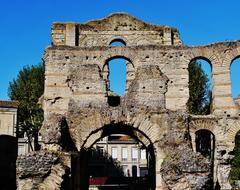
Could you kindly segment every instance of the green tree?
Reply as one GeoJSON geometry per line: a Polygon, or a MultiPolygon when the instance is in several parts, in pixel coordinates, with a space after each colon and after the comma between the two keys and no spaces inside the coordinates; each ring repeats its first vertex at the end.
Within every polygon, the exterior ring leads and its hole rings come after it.
{"type": "Polygon", "coordinates": [[[189,113],[194,114],[200,115],[209,114],[210,112],[211,100],[211,92],[209,89],[209,81],[206,75],[201,66],[201,64],[196,61],[192,61],[189,65],[188,69],[189,73],[189,96],[190,96],[187,104],[189,112],[189,113]]]}
{"type": "Polygon", "coordinates": [[[236,135],[235,140],[235,145],[233,153],[234,153],[234,158],[230,161],[231,165],[230,178],[230,182],[233,188],[239,188],[239,184],[234,182],[240,180],[240,133],[239,131],[236,135]]]}
{"type": "MultiPolygon", "coordinates": [[[[18,125],[19,129],[17,135],[17,136],[21,136],[26,133],[29,141],[31,142],[34,137],[34,147],[35,151],[39,149],[38,138],[38,133],[43,121],[43,111],[38,103],[38,99],[40,98],[43,93],[44,89],[44,65],[45,64],[41,63],[37,65],[27,66],[23,67],[19,72],[17,78],[9,83],[8,94],[11,100],[18,100],[20,104],[18,111],[18,125]]],[[[33,149],[32,145],[31,148],[33,149]]]]}

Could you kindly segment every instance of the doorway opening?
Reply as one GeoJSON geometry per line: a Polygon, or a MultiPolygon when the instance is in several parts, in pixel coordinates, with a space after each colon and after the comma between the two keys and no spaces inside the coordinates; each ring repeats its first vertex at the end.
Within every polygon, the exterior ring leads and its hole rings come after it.
{"type": "MultiPolygon", "coordinates": [[[[133,127],[121,124],[116,124],[103,127],[101,137],[97,139],[89,148],[82,148],[75,162],[82,170],[77,173],[73,173],[75,181],[73,183],[76,190],[81,189],[89,189],[94,188],[104,190],[117,189],[128,190],[132,189],[147,190],[151,190],[155,189],[155,157],[152,144],[145,145],[139,137],[133,127]]],[[[79,167],[73,166],[71,168],[77,168],[79,167]]]]}
{"type": "Polygon", "coordinates": [[[128,87],[134,76],[134,68],[132,64],[131,60],[123,56],[116,56],[109,58],[106,62],[103,68],[103,77],[106,82],[107,88],[108,104],[113,107],[118,106],[121,104],[121,97],[124,96],[128,88],[128,87]]]}

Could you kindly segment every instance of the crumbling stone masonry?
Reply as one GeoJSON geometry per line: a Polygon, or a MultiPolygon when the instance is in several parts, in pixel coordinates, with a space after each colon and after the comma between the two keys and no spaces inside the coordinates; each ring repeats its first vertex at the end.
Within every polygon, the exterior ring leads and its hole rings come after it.
{"type": "Polygon", "coordinates": [[[123,133],[133,136],[143,143],[150,152],[149,185],[148,189],[164,190],[169,189],[209,189],[211,178],[214,186],[217,182],[225,190],[230,190],[231,186],[228,178],[230,170],[229,160],[234,147],[235,134],[240,130],[239,108],[235,103],[231,95],[230,66],[233,60],[240,56],[240,41],[224,42],[201,46],[190,47],[183,45],[178,30],[171,27],[148,24],[124,13],[115,13],[101,20],[96,20],[85,23],[53,23],[52,28],[52,44],[45,51],[44,57],[45,63],[45,87],[43,105],[45,119],[41,132],[44,142],[42,150],[31,155],[18,158],[18,189],[63,189],[88,189],[86,151],[100,138],[115,133],[123,133]],[[189,97],[188,80],[188,64],[197,58],[202,58],[208,61],[212,67],[213,90],[212,95],[213,102],[211,114],[205,116],[189,115],[186,106],[189,97]],[[108,61],[114,58],[123,58],[127,60],[127,81],[125,95],[121,98],[119,106],[109,106],[108,99],[110,94],[108,76],[108,61]],[[197,152],[196,135],[201,130],[209,131],[213,135],[214,147],[211,158],[206,158],[197,152]],[[109,44],[115,40],[122,40],[127,46],[113,47],[109,44]]]}

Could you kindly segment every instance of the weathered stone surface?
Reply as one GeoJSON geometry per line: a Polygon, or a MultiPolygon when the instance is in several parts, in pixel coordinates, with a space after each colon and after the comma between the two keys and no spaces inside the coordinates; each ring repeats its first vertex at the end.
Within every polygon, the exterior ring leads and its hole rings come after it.
{"type": "Polygon", "coordinates": [[[210,164],[209,160],[205,158],[198,153],[194,153],[188,144],[179,143],[179,146],[177,141],[171,150],[168,145],[168,152],[167,156],[161,168],[163,179],[167,185],[171,189],[189,189],[200,190],[208,187],[210,189],[207,185],[210,180],[210,164]]]}
{"type": "Polygon", "coordinates": [[[62,183],[64,180],[64,176],[65,178],[67,177],[63,175],[70,174],[65,171],[69,170],[68,166],[66,164],[64,157],[66,157],[67,156],[57,154],[57,153],[46,151],[40,151],[36,152],[32,152],[26,155],[25,155],[18,157],[17,164],[17,170],[18,182],[17,186],[19,190],[41,189],[41,190],[45,189],[54,190],[60,189],[63,186],[62,183]]]}
{"type": "Polygon", "coordinates": [[[61,135],[61,127],[63,119],[63,116],[58,114],[51,114],[47,116],[47,118],[43,124],[42,130],[39,132],[41,133],[43,138],[42,139],[45,144],[51,144],[55,143],[56,144],[60,143],[61,135]]]}
{"type": "Polygon", "coordinates": [[[41,151],[39,152],[32,152],[26,155],[19,156],[17,162],[17,173],[19,178],[26,178],[30,176],[43,178],[41,177],[43,177],[49,173],[53,164],[56,163],[56,162],[58,158],[54,153],[44,152],[46,151],[41,151]]]}
{"type": "MultiPolygon", "coordinates": [[[[234,147],[234,139],[236,134],[240,129],[239,108],[231,96],[230,69],[231,62],[240,55],[240,41],[224,42],[202,46],[188,47],[183,45],[177,29],[166,26],[158,26],[145,23],[127,14],[117,13],[101,20],[91,21],[87,23],[54,23],[52,29],[52,45],[45,50],[44,58],[45,62],[45,89],[43,97],[44,123],[41,132],[44,142],[43,149],[47,151],[64,152],[77,151],[81,153],[82,162],[86,161],[83,152],[90,148],[95,141],[107,135],[119,132],[132,135],[152,151],[151,156],[155,161],[154,168],[150,171],[155,174],[156,190],[165,189],[171,190],[178,189],[185,190],[210,189],[209,182],[213,178],[213,186],[217,181],[224,190],[230,190],[228,175],[230,170],[229,161],[232,157],[231,153],[234,147]],[[208,61],[212,67],[213,94],[212,114],[205,116],[193,116],[188,114],[186,103],[189,98],[188,79],[188,63],[198,58],[203,58],[208,61]],[[116,58],[122,58],[126,59],[127,78],[125,94],[119,98],[119,103],[113,107],[109,102],[110,91],[109,82],[109,72],[108,61],[116,58]],[[211,161],[197,153],[196,133],[202,130],[207,130],[212,136],[214,151],[213,157],[211,161]],[[121,40],[127,46],[114,47],[109,44],[115,40],[121,40]]],[[[68,174],[65,168],[66,164],[72,170],[78,167],[72,166],[68,163],[59,162],[52,164],[51,169],[47,167],[40,172],[31,165],[28,170],[27,165],[19,162],[18,183],[22,189],[30,189],[34,187],[49,189],[60,189],[63,176],[68,174]],[[32,178],[31,175],[42,176],[32,178]]],[[[86,163],[80,163],[79,180],[86,177],[86,163]]],[[[38,160],[48,155],[30,157],[37,166],[38,160]]],[[[38,165],[36,168],[41,169],[38,165]]]]}
{"type": "Polygon", "coordinates": [[[157,65],[144,65],[142,66],[137,68],[136,74],[135,78],[130,85],[127,93],[125,99],[125,103],[129,110],[130,109],[132,108],[137,109],[142,108],[145,110],[156,110],[164,109],[166,108],[165,99],[165,94],[167,90],[167,85],[168,79],[161,71],[157,65]]]}

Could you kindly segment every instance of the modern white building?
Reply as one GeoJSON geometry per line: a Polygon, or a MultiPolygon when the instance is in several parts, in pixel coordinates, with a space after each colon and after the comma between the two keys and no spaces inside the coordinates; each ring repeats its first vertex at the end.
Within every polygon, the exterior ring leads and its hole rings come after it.
{"type": "Polygon", "coordinates": [[[0,100],[0,135],[5,135],[14,136],[15,138],[16,134],[17,120],[17,116],[18,102],[16,101],[6,101],[0,100]]]}
{"type": "Polygon", "coordinates": [[[30,148],[27,137],[21,137],[23,138],[17,137],[17,125],[18,127],[17,119],[17,115],[19,103],[18,101],[8,100],[0,100],[0,136],[5,136],[4,138],[6,138],[6,136],[12,137],[15,137],[17,141],[17,149],[18,155],[25,154],[32,150],[30,150],[30,148]]]}
{"type": "Polygon", "coordinates": [[[143,177],[148,174],[147,163],[147,154],[146,149],[143,148],[140,143],[139,143],[127,135],[122,135],[118,134],[116,135],[112,135],[104,138],[99,141],[95,144],[93,148],[92,155],[89,165],[91,171],[95,171],[91,173],[97,175],[102,175],[119,176],[119,170],[121,174],[127,177],[143,177]]]}

